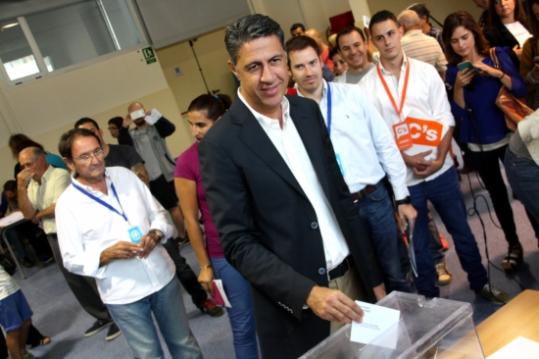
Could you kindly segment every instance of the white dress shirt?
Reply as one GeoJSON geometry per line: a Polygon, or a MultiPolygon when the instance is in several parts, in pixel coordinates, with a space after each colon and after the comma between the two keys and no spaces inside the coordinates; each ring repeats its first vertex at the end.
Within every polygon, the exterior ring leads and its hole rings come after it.
{"type": "MultiPolygon", "coordinates": [[[[65,169],[55,168],[50,165],[41,177],[41,183],[39,183],[33,179],[30,180],[27,190],[27,196],[34,209],[41,211],[49,207],[54,204],[66,188],[70,183],[70,175],[65,169]]],[[[42,218],[41,222],[43,229],[46,234],[56,233],[56,224],[54,216],[50,216],[42,218]]]]}
{"type": "Polygon", "coordinates": [[[251,112],[271,141],[289,168],[307,197],[315,211],[321,234],[324,249],[327,271],[331,270],[340,264],[349,254],[349,249],[334,213],[323,191],[302,140],[290,116],[288,99],[284,96],[281,104],[283,129],[280,127],[278,119],[273,119],[259,113],[250,107],[238,90],[238,96],[251,112]]]}
{"type": "MultiPolygon", "coordinates": [[[[379,112],[392,132],[394,124],[401,122],[408,117],[413,117],[442,123],[442,138],[446,134],[450,127],[454,127],[455,123],[448,100],[444,84],[437,71],[432,65],[405,56],[398,79],[380,64],[382,74],[396,103],[400,104],[407,64],[410,63],[410,72],[407,93],[401,116],[396,113],[378,75],[376,67],[372,69],[359,83],[363,96],[366,96],[379,112]]],[[[411,168],[407,166],[407,185],[412,186],[423,182],[432,180],[439,176],[452,167],[453,162],[449,155],[445,157],[442,167],[436,172],[425,178],[415,176],[411,168]]],[[[429,150],[433,151],[426,159],[434,159],[437,155],[437,147],[418,144],[414,144],[404,151],[407,155],[412,155],[429,150]]]]}
{"type": "Polygon", "coordinates": [[[0,300],[2,300],[13,294],[17,292],[20,288],[16,281],[6,272],[4,268],[0,265],[0,300]]]}
{"type": "Polygon", "coordinates": [[[175,265],[162,245],[158,244],[146,258],[118,259],[100,267],[100,256],[102,251],[120,241],[130,241],[128,230],[134,226],[138,226],[142,234],[146,234],[150,229],[160,230],[164,235],[163,241],[173,234],[173,226],[166,215],[166,211],[154,198],[145,184],[129,170],[121,167],[106,167],[107,195],[82,184],[73,177],[72,182],[120,211],[125,211],[128,222],[121,216],[84,194],[72,185],[67,188],[56,203],[56,217],[59,243],[64,265],[71,272],[82,275],[95,277],[100,295],[105,304],[128,304],[154,293],[163,288],[175,276],[175,265]],[[111,183],[114,183],[119,202],[113,194],[111,183]]]}
{"type": "MultiPolygon", "coordinates": [[[[354,85],[338,83],[328,83],[324,81],[323,95],[319,105],[327,127],[328,125],[328,86],[331,86],[331,121],[330,136],[341,171],[351,193],[362,190],[365,186],[377,184],[387,173],[397,200],[403,199],[409,195],[406,183],[406,166],[390,132],[375,108],[365,100],[358,86],[354,85]]],[[[301,92],[297,93],[302,96],[301,92]]]]}

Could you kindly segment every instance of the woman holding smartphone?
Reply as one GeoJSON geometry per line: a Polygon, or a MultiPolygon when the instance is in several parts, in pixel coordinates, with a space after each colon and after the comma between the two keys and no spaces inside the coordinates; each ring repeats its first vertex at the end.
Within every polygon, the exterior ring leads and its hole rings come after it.
{"type": "Polygon", "coordinates": [[[526,95],[526,87],[522,78],[513,63],[507,48],[494,48],[501,68],[496,67],[490,55],[490,49],[478,25],[470,14],[462,10],[449,15],[444,21],[443,39],[449,63],[446,80],[450,89],[449,98],[454,116],[457,123],[459,140],[467,145],[470,162],[477,171],[491,197],[494,208],[508,244],[508,252],[501,264],[506,272],[510,272],[517,268],[523,261],[523,251],[517,234],[511,205],[508,198],[507,188],[502,177],[499,162],[503,160],[510,136],[510,132],[506,126],[504,113],[495,104],[496,98],[502,86],[506,87],[518,98],[526,95]],[[472,66],[460,64],[468,61],[472,66]]]}
{"type": "Polygon", "coordinates": [[[188,121],[196,142],[178,157],[176,161],[175,180],[175,187],[185,219],[186,229],[200,267],[199,282],[207,291],[211,292],[213,279],[218,278],[222,280],[225,291],[231,305],[227,310],[233,333],[236,358],[258,358],[255,325],[250,285],[235,268],[230,265],[224,256],[223,250],[220,244],[217,230],[212,220],[201,179],[198,149],[198,144],[203,138],[206,133],[225,112],[230,105],[230,98],[225,95],[214,95],[204,94],[194,99],[188,107],[188,121]],[[200,212],[205,232],[205,242],[198,222],[200,212]]]}
{"type": "Polygon", "coordinates": [[[528,95],[527,97],[528,105],[534,109],[539,108],[539,0],[531,0],[527,1],[528,11],[530,15],[529,22],[529,26],[532,32],[533,37],[527,40],[523,47],[520,65],[520,72],[528,87],[528,95]]]}

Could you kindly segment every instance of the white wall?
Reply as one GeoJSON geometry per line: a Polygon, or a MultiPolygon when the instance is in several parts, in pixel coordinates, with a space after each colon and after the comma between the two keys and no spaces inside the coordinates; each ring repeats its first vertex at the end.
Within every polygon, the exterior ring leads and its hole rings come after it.
{"type": "Polygon", "coordinates": [[[106,131],[106,121],[113,116],[126,114],[128,103],[140,99],[148,108],[155,107],[176,124],[178,129],[168,141],[172,153],[176,155],[191,143],[192,139],[182,118],[173,94],[168,86],[159,62],[147,65],[139,51],[133,51],[119,55],[112,56],[73,70],[54,74],[16,86],[0,83],[0,129],[3,133],[0,137],[0,184],[12,177],[13,162],[6,141],[9,134],[19,131],[28,135],[35,140],[43,144],[47,150],[57,152],[58,139],[63,132],[72,127],[73,123],[80,117],[87,116],[95,118],[106,131]],[[9,131],[3,131],[6,126],[9,131]]]}
{"type": "Polygon", "coordinates": [[[296,22],[303,22],[308,28],[313,27],[317,29],[322,33],[325,33],[326,28],[330,25],[329,18],[347,11],[351,10],[348,0],[250,0],[250,1],[255,12],[264,14],[270,16],[280,24],[284,31],[287,38],[289,37],[289,29],[292,24],[296,22]]]}

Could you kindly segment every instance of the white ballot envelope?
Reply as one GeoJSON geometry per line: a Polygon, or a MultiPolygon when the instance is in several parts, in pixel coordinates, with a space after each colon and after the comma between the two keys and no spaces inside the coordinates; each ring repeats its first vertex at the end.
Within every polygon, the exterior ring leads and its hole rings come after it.
{"type": "Polygon", "coordinates": [[[401,311],[385,307],[360,301],[355,302],[360,306],[364,313],[362,322],[353,322],[351,329],[351,341],[366,344],[373,344],[391,349],[395,349],[397,345],[398,335],[398,327],[401,311]],[[383,340],[376,340],[382,337],[383,335],[383,340]]]}

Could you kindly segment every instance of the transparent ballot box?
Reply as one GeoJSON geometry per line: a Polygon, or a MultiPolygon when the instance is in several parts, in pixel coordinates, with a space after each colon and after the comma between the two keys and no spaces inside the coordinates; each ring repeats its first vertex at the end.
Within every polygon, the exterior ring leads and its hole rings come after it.
{"type": "Polygon", "coordinates": [[[327,359],[352,359],[356,358],[367,359],[416,359],[478,359],[485,358],[472,320],[472,306],[468,303],[439,298],[426,299],[422,296],[394,291],[376,304],[401,311],[398,323],[368,344],[362,344],[351,341],[351,325],[347,325],[323,341],[303,355],[302,359],[322,358],[327,359]]]}

